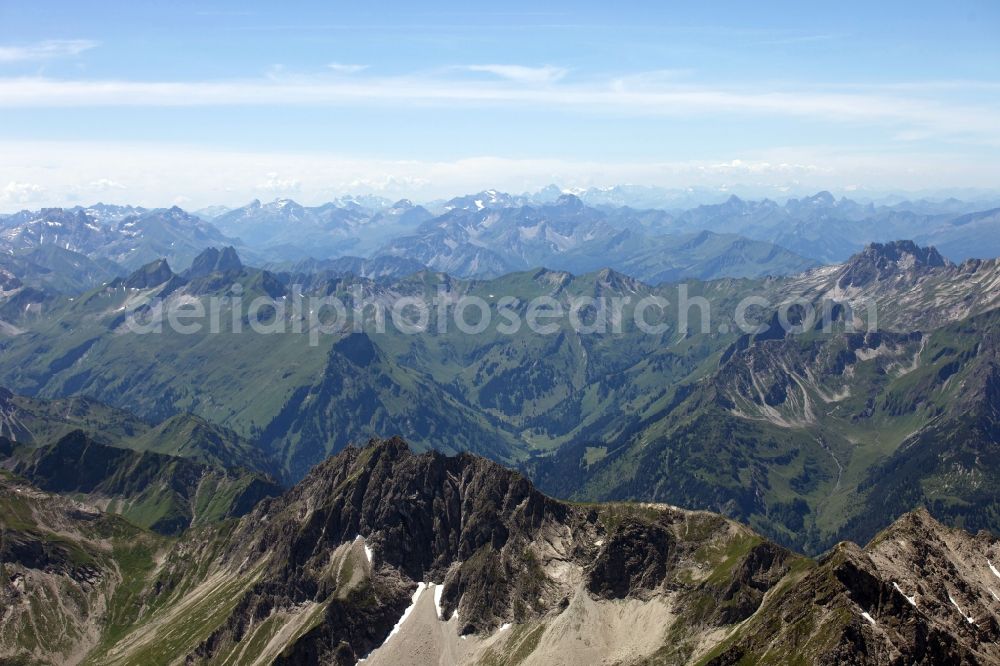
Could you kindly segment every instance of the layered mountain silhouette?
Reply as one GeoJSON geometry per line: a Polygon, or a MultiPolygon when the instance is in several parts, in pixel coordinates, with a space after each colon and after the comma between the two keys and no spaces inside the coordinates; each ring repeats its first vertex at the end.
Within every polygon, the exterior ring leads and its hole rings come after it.
{"type": "Polygon", "coordinates": [[[368,279],[348,274],[321,276],[303,286],[292,282],[294,275],[247,267],[221,269],[218,249],[203,256],[213,272],[186,280],[160,261],[80,297],[58,299],[50,314],[19,315],[10,323],[25,332],[8,337],[0,364],[2,381],[20,393],[51,400],[85,394],[157,423],[188,413],[233,431],[245,443],[207,459],[213,463],[236,455],[243,465],[297,481],[328,454],[381,433],[406,433],[418,450],[471,451],[523,469],[548,493],[580,500],[650,500],[717,511],[751,524],[770,538],[795,549],[817,554],[844,538],[864,543],[901,512],[923,504],[953,524],[996,530],[987,449],[995,443],[992,369],[1000,292],[997,260],[950,262],[934,250],[905,241],[872,245],[845,263],[787,277],[690,283],[687,296],[709,299],[713,317],[706,331],[694,317],[683,332],[677,309],[662,312],[664,328],[654,336],[637,328],[634,305],[648,295],[679,302],[676,285],[651,286],[609,269],[579,276],[552,270],[525,271],[490,280],[462,280],[424,270],[401,279],[368,279]],[[220,314],[220,333],[179,334],[168,327],[155,336],[130,335],[124,318],[150,298],[164,298],[166,307],[196,298],[226,303],[236,284],[247,303],[260,296],[289,300],[299,292],[351,301],[358,289],[388,310],[399,297],[478,296],[488,303],[516,294],[522,318],[532,297],[552,297],[568,310],[573,299],[598,296],[624,299],[621,330],[582,333],[564,321],[554,335],[504,335],[494,325],[471,337],[455,327],[412,336],[389,326],[319,335],[312,345],[304,322],[296,335],[290,307],[269,324],[284,327],[285,334],[255,334],[227,309],[220,314]],[[832,316],[796,334],[787,334],[774,311],[759,313],[767,332],[747,335],[735,323],[738,304],[747,296],[764,296],[774,305],[799,299],[832,316]],[[931,442],[948,442],[953,456],[935,456],[931,442]]]}
{"type": "Polygon", "coordinates": [[[196,218],[180,210],[107,206],[26,211],[0,220],[0,416],[0,659],[50,663],[602,663],[783,663],[793,654],[802,663],[995,663],[1000,591],[997,447],[1000,437],[1000,266],[994,255],[996,213],[954,201],[866,205],[823,193],[782,203],[736,199],[688,209],[644,210],[619,203],[651,191],[566,192],[553,187],[534,196],[488,191],[421,207],[408,201],[344,200],[310,208],[284,199],[196,218]],[[213,328],[134,330],[135,319],[198,305],[220,308],[213,328]],[[332,297],[364,315],[357,326],[324,329],[294,304],[332,297]],[[559,319],[550,335],[499,327],[511,315],[523,322],[539,297],[581,317],[559,319]],[[390,315],[402,297],[443,304],[424,332],[403,331],[390,315]],[[456,327],[452,318],[471,296],[490,319],[475,335],[456,327]],[[644,311],[659,327],[639,326],[639,304],[651,298],[670,305],[644,311]],[[601,297],[622,304],[602,328],[601,297]],[[252,322],[247,303],[267,301],[252,322]]]}
{"type": "Polygon", "coordinates": [[[608,266],[647,281],[657,282],[684,277],[707,279],[720,276],[745,277],[796,272],[811,266],[811,261],[768,243],[752,241],[734,234],[721,235],[708,232],[669,235],[650,228],[649,215],[627,211],[606,211],[588,207],[574,195],[562,195],[553,203],[538,205],[497,205],[496,200],[475,198],[471,206],[464,200],[456,200],[445,214],[422,223],[412,235],[393,239],[377,253],[415,259],[436,270],[464,277],[478,275],[491,277],[539,266],[584,273],[608,266]]]}
{"type": "Polygon", "coordinates": [[[733,196],[721,203],[682,208],[685,198],[663,198],[642,188],[624,187],[570,193],[553,186],[534,194],[516,195],[490,190],[423,206],[404,199],[393,203],[374,197],[350,197],[308,207],[286,198],[264,203],[257,200],[236,209],[214,207],[190,214],[178,208],[158,209],[100,204],[66,209],[52,208],[0,216],[0,249],[9,255],[5,261],[31,286],[71,292],[74,286],[92,287],[163,256],[175,266],[186,267],[205,246],[232,246],[257,265],[267,264],[278,271],[300,272],[303,266],[346,258],[331,269],[368,277],[402,277],[424,266],[463,277],[490,277],[541,266],[581,273],[609,266],[650,283],[687,278],[751,277],[795,273],[810,265],[843,261],[869,243],[910,237],[922,245],[935,245],[953,262],[999,255],[997,208],[958,201],[907,201],[891,205],[860,203],[825,192],[780,203],[769,200],[746,200],[733,196]],[[357,264],[368,259],[382,266],[357,264]]]}

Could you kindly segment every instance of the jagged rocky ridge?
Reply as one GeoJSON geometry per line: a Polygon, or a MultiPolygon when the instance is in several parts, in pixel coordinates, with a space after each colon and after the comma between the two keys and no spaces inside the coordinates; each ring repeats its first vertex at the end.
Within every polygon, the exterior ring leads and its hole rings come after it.
{"type": "MultiPolygon", "coordinates": [[[[1000,575],[993,564],[1000,555],[1000,543],[986,532],[974,535],[941,526],[923,510],[907,514],[864,548],[845,542],[815,561],[801,557],[718,515],[653,504],[566,504],[541,495],[521,475],[472,455],[412,454],[400,439],[349,449],[323,463],[284,496],[263,502],[234,527],[190,532],[154,565],[127,624],[85,655],[90,663],[267,663],[402,664],[425,663],[490,664],[664,663],[673,664],[798,663],[813,664],[999,664],[1000,575]]],[[[40,564],[22,556],[11,565],[23,573],[40,564]]]]}
{"type": "Polygon", "coordinates": [[[122,515],[135,524],[163,534],[178,534],[192,525],[215,522],[247,513],[262,499],[280,494],[281,486],[266,476],[239,469],[225,469],[183,458],[146,451],[137,451],[101,444],[77,429],[51,444],[36,447],[19,445],[0,437],[0,468],[6,468],[45,491],[68,494],[86,499],[88,503],[122,515]]]}
{"type": "Polygon", "coordinates": [[[188,413],[179,413],[157,424],[151,424],[124,410],[114,408],[83,396],[75,396],[63,399],[49,400],[18,395],[0,386],[0,436],[21,445],[34,446],[50,445],[75,431],[81,431],[97,443],[139,451],[146,451],[184,458],[220,468],[252,470],[263,475],[274,475],[276,464],[259,447],[228,429],[188,413]]]}

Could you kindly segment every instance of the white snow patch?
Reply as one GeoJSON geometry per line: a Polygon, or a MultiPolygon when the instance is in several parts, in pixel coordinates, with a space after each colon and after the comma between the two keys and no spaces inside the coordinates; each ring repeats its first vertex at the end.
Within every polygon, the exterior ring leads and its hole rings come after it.
{"type": "Polygon", "coordinates": [[[988,564],[989,567],[992,573],[999,579],[1000,579],[1000,571],[997,570],[990,560],[987,560],[988,564]]]}
{"type": "Polygon", "coordinates": [[[604,544],[604,540],[602,539],[594,541],[594,544],[599,547],[603,545],[604,544]]]}
{"type": "Polygon", "coordinates": [[[868,622],[874,626],[876,623],[874,619],[872,617],[868,612],[862,612],[862,617],[868,621],[868,622]]]}
{"type": "Polygon", "coordinates": [[[434,602],[436,610],[437,618],[440,619],[442,618],[442,611],[441,602],[443,594],[443,584],[434,584],[434,602]]]}
{"type": "Polygon", "coordinates": [[[360,540],[363,542],[363,546],[365,554],[370,565],[373,561],[373,553],[372,549],[368,546],[367,541],[360,534],[355,537],[355,541],[360,540]]]}
{"type": "Polygon", "coordinates": [[[386,639],[386,642],[399,631],[406,620],[415,608],[416,604],[426,587],[426,583],[420,581],[411,599],[411,604],[406,609],[401,617],[389,634],[386,639]]]}
{"type": "Polygon", "coordinates": [[[952,604],[954,606],[967,622],[974,625],[975,623],[972,616],[966,616],[960,607],[950,594],[948,596],[949,600],[952,604]]]}
{"type": "Polygon", "coordinates": [[[500,633],[508,629],[512,626],[511,623],[504,623],[499,628],[497,633],[500,633]]]}
{"type": "Polygon", "coordinates": [[[912,606],[916,607],[916,600],[915,602],[916,597],[910,597],[906,595],[901,589],[898,584],[899,583],[894,582],[893,585],[895,589],[903,595],[912,606]]]}

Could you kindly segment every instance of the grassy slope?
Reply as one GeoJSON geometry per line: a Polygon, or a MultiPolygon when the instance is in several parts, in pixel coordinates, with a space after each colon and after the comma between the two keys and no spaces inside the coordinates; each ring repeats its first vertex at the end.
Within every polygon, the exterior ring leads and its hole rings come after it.
{"type": "MultiPolygon", "coordinates": [[[[336,336],[320,336],[319,346],[310,347],[305,335],[158,335],[153,346],[147,337],[120,333],[115,312],[144,293],[100,289],[74,303],[63,303],[32,332],[7,342],[2,368],[4,380],[48,396],[82,391],[158,419],[185,409],[265,443],[295,478],[328,453],[376,434],[404,433],[419,448],[470,449],[510,463],[553,452],[573,460],[559,466],[566,483],[545,487],[564,496],[656,498],[732,512],[787,543],[806,529],[809,542],[824,543],[861,509],[858,491],[871,469],[890,457],[910,435],[938,417],[963,379],[962,373],[940,388],[933,377],[951,362],[938,354],[948,344],[931,335],[912,372],[872,359],[854,363],[850,378],[817,370],[845,349],[838,340],[804,335],[775,357],[794,366],[796,379],[784,391],[800,403],[809,398],[813,417],[778,425],[752,405],[739,405],[740,417],[702,387],[717,374],[722,353],[737,338],[728,315],[742,296],[752,293],[778,294],[802,287],[803,277],[786,280],[723,280],[689,285],[692,296],[706,295],[714,303],[712,331],[680,336],[673,313],[663,335],[644,335],[627,322],[622,334],[580,335],[565,327],[556,336],[502,335],[494,327],[474,336],[454,329],[417,336],[372,333],[375,355],[361,364],[336,336]],[[586,458],[588,449],[602,450],[601,459],[586,458]]],[[[677,303],[674,287],[651,288],[608,271],[577,277],[550,271],[526,271],[487,281],[454,281],[426,272],[393,284],[386,296],[417,293],[433,296],[444,281],[457,293],[478,296],[495,306],[501,295],[516,294],[524,301],[539,295],[662,295],[677,303]]],[[[889,325],[912,321],[914,302],[895,310],[889,294],[883,320],[889,325]]],[[[941,279],[912,292],[920,303],[956,286],[941,279]]],[[[244,276],[247,301],[264,288],[260,274],[244,276]]],[[[782,418],[802,416],[787,405],[775,409],[782,418]]],[[[965,347],[975,343],[975,335],[954,331],[965,347]]],[[[349,283],[338,283],[336,294],[346,297],[349,283]]],[[[913,358],[913,344],[907,344],[901,355],[913,358]]],[[[222,316],[223,331],[232,327],[231,317],[222,316]]]]}

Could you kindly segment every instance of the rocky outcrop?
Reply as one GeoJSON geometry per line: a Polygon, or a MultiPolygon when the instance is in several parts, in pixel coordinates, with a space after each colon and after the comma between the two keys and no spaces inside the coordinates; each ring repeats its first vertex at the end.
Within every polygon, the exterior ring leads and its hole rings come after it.
{"type": "Polygon", "coordinates": [[[752,615],[768,591],[797,558],[787,550],[762,542],[746,529],[712,514],[686,512],[661,505],[569,505],[541,495],[522,475],[468,453],[450,458],[438,453],[413,454],[401,439],[375,440],[362,449],[351,448],[319,465],[300,484],[280,498],[264,502],[240,523],[221,558],[226,568],[260,561],[261,577],[242,597],[233,615],[196,650],[196,658],[211,662],[243,644],[260,618],[306,606],[324,608],[311,631],[283,652],[289,663],[351,663],[381,647],[419,585],[433,585],[437,619],[456,639],[463,634],[478,642],[509,625],[538,625],[584,603],[610,609],[615,604],[684,604],[683,595],[721,601],[727,610],[704,615],[705,626],[719,628],[752,615]],[[345,561],[366,571],[362,581],[349,583],[330,570],[343,570],[345,561]],[[344,550],[359,537],[372,558],[367,561],[344,550]]]}
{"type": "Polygon", "coordinates": [[[996,539],[984,533],[973,535],[941,525],[922,509],[906,514],[863,549],[847,541],[837,546],[783,594],[772,596],[757,615],[741,628],[708,664],[732,664],[756,654],[796,654],[809,664],[999,664],[1000,602],[995,592],[1000,581],[991,561],[1000,554],[996,539]],[[796,631],[803,626],[813,627],[808,633],[796,631]]]}
{"type": "MultiPolygon", "coordinates": [[[[33,594],[58,580],[80,588],[71,601],[37,597],[34,608],[57,607],[90,633],[70,635],[58,648],[106,664],[175,662],[202,663],[353,664],[364,658],[369,666],[422,663],[475,664],[632,663],[723,664],[783,662],[791,655],[802,664],[1000,664],[1000,543],[992,536],[943,527],[922,509],[905,515],[863,548],[845,541],[817,560],[800,557],[721,516],[655,504],[566,504],[541,495],[519,474],[472,455],[415,454],[398,438],[349,449],[323,463],[287,494],[263,501],[236,524],[191,530],[163,557],[153,558],[147,547],[143,565],[129,573],[135,562],[86,535],[133,532],[86,528],[109,518],[91,508],[62,501],[56,514],[35,504],[32,517],[46,516],[46,526],[8,530],[0,548],[5,562],[3,595],[33,594]],[[116,609],[114,633],[98,622],[97,606],[78,606],[94,590],[114,590],[120,571],[130,579],[126,607],[115,596],[93,598],[116,609]]],[[[40,642],[23,609],[13,615],[22,632],[3,654],[18,655],[40,642]]],[[[3,515],[17,515],[19,496],[51,497],[23,485],[9,490],[0,482],[3,515]]],[[[56,653],[34,650],[42,661],[61,661],[56,653]]]]}
{"type": "Polygon", "coordinates": [[[175,277],[169,265],[165,259],[158,259],[140,268],[123,281],[126,288],[145,289],[158,286],[163,284],[175,277]]]}
{"type": "Polygon", "coordinates": [[[951,264],[933,247],[919,247],[913,241],[905,240],[886,243],[872,243],[861,252],[853,256],[845,265],[838,282],[840,288],[862,287],[888,278],[903,271],[945,267],[951,264]]]}
{"type": "Polygon", "coordinates": [[[243,269],[243,265],[235,249],[231,245],[220,250],[214,247],[210,247],[205,250],[194,259],[189,269],[182,274],[187,279],[191,279],[205,277],[214,273],[222,273],[237,272],[243,269]]]}
{"type": "Polygon", "coordinates": [[[264,610],[325,604],[322,621],[284,654],[289,663],[347,663],[374,653],[373,663],[405,663],[408,619],[386,647],[382,645],[390,628],[411,602],[419,615],[422,585],[435,587],[435,617],[411,621],[423,632],[437,623],[444,636],[469,635],[460,663],[474,663],[491,650],[526,649],[526,663],[550,664],[553,653],[579,654],[582,660],[614,652],[580,648],[578,635],[563,628],[610,611],[639,623],[643,613],[660,616],[655,650],[646,645],[638,629],[615,648],[656,661],[658,654],[684,664],[702,659],[715,665],[759,660],[770,654],[802,654],[804,663],[1000,663],[995,643],[1000,606],[989,558],[1000,558],[1000,548],[993,538],[944,528],[923,511],[909,514],[863,549],[846,542],[815,562],[797,556],[720,517],[657,505],[568,505],[540,495],[522,476],[472,455],[412,454],[401,440],[393,439],[346,451],[322,464],[288,495],[262,504],[241,523],[224,558],[245,563],[270,552],[261,581],[248,592],[238,612],[199,649],[198,657],[209,661],[247,641],[247,629],[264,610]],[[363,583],[344,592],[324,573],[355,538],[372,552],[363,583]],[[503,628],[511,624],[542,636],[529,650],[522,632],[503,640],[503,628]],[[367,609],[357,617],[352,603],[367,609]]]}

